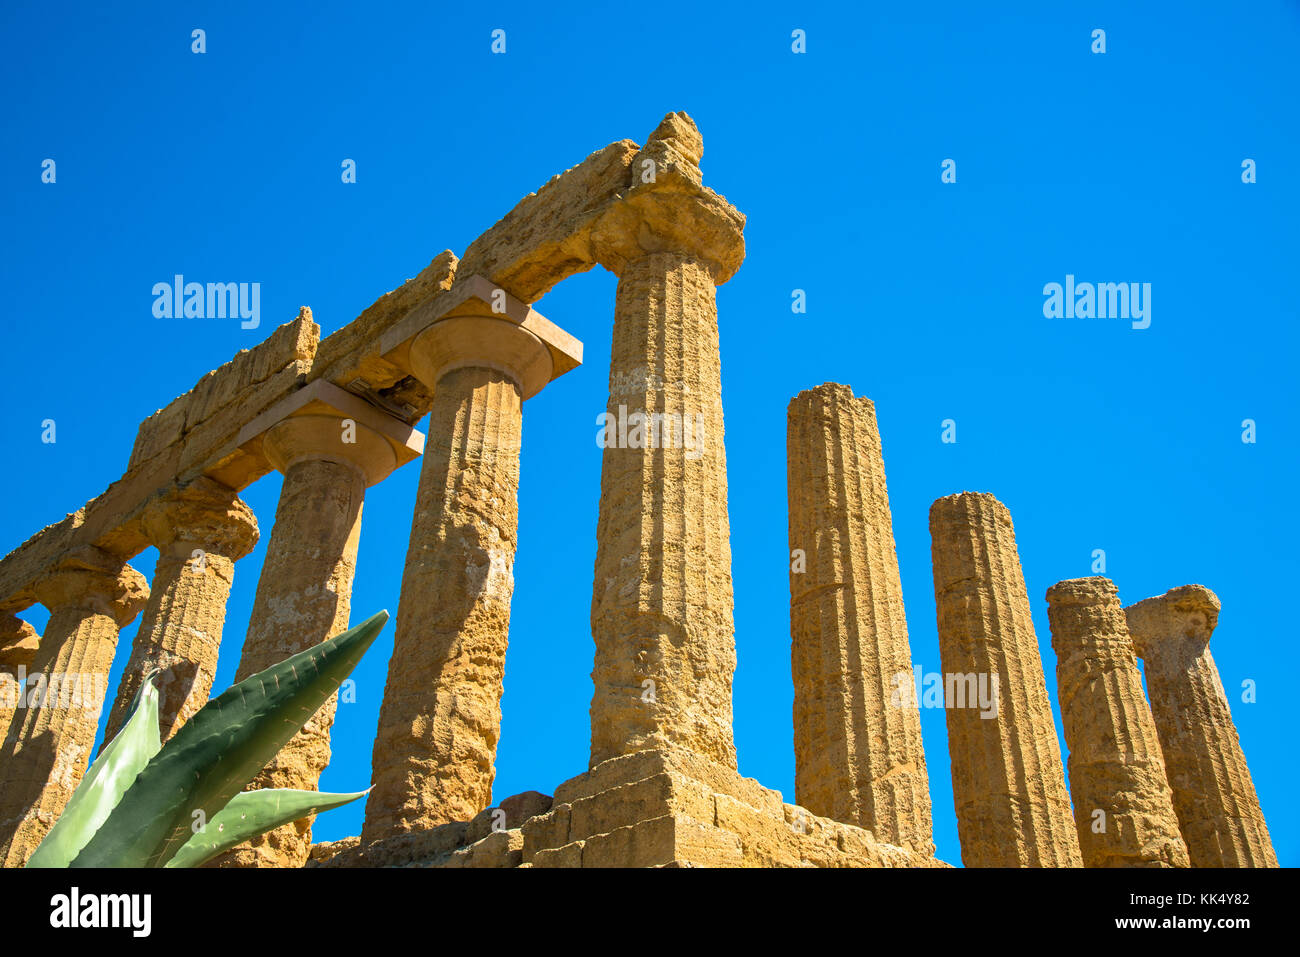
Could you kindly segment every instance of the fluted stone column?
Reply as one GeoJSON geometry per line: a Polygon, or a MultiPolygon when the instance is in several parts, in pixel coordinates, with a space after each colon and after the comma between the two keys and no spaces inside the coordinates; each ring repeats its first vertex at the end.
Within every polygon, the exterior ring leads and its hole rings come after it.
{"type": "Polygon", "coordinates": [[[481,314],[440,319],[418,335],[410,347],[410,363],[420,381],[433,388],[434,398],[403,577],[392,657],[373,752],[373,790],[368,799],[362,839],[369,842],[452,821],[466,821],[490,805],[500,721],[516,543],[523,402],[551,379],[551,358],[545,344],[535,334],[482,308],[481,314]]]}
{"type": "MultiPolygon", "coordinates": [[[[347,629],[365,489],[386,477],[398,463],[387,439],[360,422],[325,412],[288,417],[267,432],[262,445],[268,460],[285,476],[235,681],[240,681],[347,629]]],[[[338,695],[330,698],[247,788],[290,788],[315,790],[330,757],[330,736],[338,695]]],[[[309,817],[267,833],[221,857],[215,866],[258,867],[300,867],[307,859],[311,842],[309,817]]]]}
{"type": "Polygon", "coordinates": [[[946,707],[954,796],[963,861],[967,867],[1062,867],[1082,865],[1054,723],[1009,510],[990,494],[964,492],[937,500],[930,509],[930,526],[941,662],[945,677],[971,675],[997,689],[996,716],[984,717],[978,707],[946,707]]]}
{"type": "Polygon", "coordinates": [[[253,549],[258,537],[256,518],[232,489],[204,476],[148,505],[143,516],[144,531],[159,553],[151,590],[107,726],[105,745],[122,726],[147,670],[158,670],[154,682],[160,693],[159,723],[163,741],[168,739],[208,701],[215,674],[227,603],[233,581],[234,563],[253,549]]]}
{"type": "Polygon", "coordinates": [[[733,769],[736,765],[732,726],[732,681],[735,665],[733,605],[716,286],[732,276],[743,258],[743,217],[722,198],[700,185],[701,138],[689,117],[671,113],[633,161],[634,178],[626,194],[594,229],[593,244],[602,265],[618,275],[610,370],[591,622],[595,642],[590,765],[645,748],[674,747],[696,752],[733,769]]]}
{"type": "Polygon", "coordinates": [[[140,610],[150,593],[143,576],[112,554],[91,546],[83,546],[67,556],[58,568],[36,583],[35,596],[51,613],[31,668],[32,675],[42,675],[47,682],[42,699],[23,708],[13,719],[3,749],[4,786],[0,790],[0,857],[8,868],[23,865],[60,814],[88,767],[119,632],[140,610]]]}
{"type": "Polygon", "coordinates": [[[1218,672],[1208,644],[1218,620],[1220,601],[1212,591],[1200,585],[1185,585],[1125,608],[1127,624],[1137,655],[1143,659],[1146,686],[1181,832],[1193,867],[1278,867],[1276,856],[1218,672]]]}
{"type": "Polygon", "coordinates": [[[11,614],[0,614],[0,762],[4,761],[3,744],[14,716],[19,709],[19,702],[25,699],[26,689],[25,680],[39,645],[39,636],[31,624],[11,614]]]}
{"type": "Polygon", "coordinates": [[[1115,584],[1101,576],[1061,581],[1047,590],[1048,611],[1057,663],[1058,690],[1069,756],[1068,765],[1076,825],[1085,867],[1188,867],[1190,862],[1179,829],[1155,725],[1145,699],[1133,648],[1115,584]]]}
{"type": "Polygon", "coordinates": [[[919,717],[913,693],[912,663],[880,441],[873,403],[843,385],[828,383],[797,395],[788,406],[787,452],[790,549],[803,551],[805,568],[793,562],[790,579],[797,803],[815,814],[867,828],[881,841],[931,855],[934,851],[928,783],[919,717]]]}

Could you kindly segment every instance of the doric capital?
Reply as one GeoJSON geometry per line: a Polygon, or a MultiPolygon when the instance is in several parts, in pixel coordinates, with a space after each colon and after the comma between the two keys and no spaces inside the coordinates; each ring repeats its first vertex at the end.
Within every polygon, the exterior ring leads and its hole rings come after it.
{"type": "Polygon", "coordinates": [[[100,548],[88,545],[79,547],[65,556],[58,566],[35,583],[34,592],[37,599],[52,613],[71,606],[112,617],[120,629],[133,619],[149,598],[149,588],[144,577],[118,557],[100,548]]]}
{"type": "Polygon", "coordinates": [[[251,510],[231,488],[204,475],[195,480],[171,489],[147,505],[142,516],[142,526],[151,543],[161,551],[177,546],[187,550],[192,545],[236,561],[248,554],[256,544],[259,535],[256,518],[251,510]]]}
{"type": "Polygon", "coordinates": [[[574,368],[582,362],[582,343],[483,275],[461,275],[447,293],[421,305],[381,337],[380,350],[386,360],[410,372],[428,388],[436,391],[437,380],[448,372],[465,367],[491,368],[506,374],[516,383],[524,400],[532,397],[552,380],[574,368]]]}
{"type": "Polygon", "coordinates": [[[1151,655],[1176,647],[1199,654],[1207,645],[1216,626],[1221,604],[1216,595],[1204,586],[1194,584],[1176,587],[1161,595],[1140,601],[1124,609],[1128,627],[1137,655],[1145,660],[1151,655]]]}
{"type": "Polygon", "coordinates": [[[263,451],[271,465],[283,474],[296,463],[307,460],[331,461],[350,465],[362,474],[368,487],[382,481],[397,467],[398,461],[391,444],[378,432],[355,420],[328,409],[291,416],[269,429],[263,438],[263,451]]]}
{"type": "Polygon", "coordinates": [[[550,351],[540,338],[518,324],[488,314],[479,316],[462,316],[443,319],[426,328],[412,340],[409,350],[409,362],[417,378],[427,386],[435,389],[438,380],[447,373],[464,367],[485,367],[499,371],[510,377],[518,387],[522,398],[529,398],[541,390],[555,375],[550,351]]]}
{"type": "Polygon", "coordinates": [[[237,437],[237,444],[246,451],[262,456],[269,465],[282,473],[299,461],[314,459],[351,465],[363,475],[368,486],[383,480],[396,468],[418,457],[423,451],[424,435],[404,422],[376,408],[361,398],[324,379],[317,379],[270,408],[245,426],[237,437]]]}
{"type": "Polygon", "coordinates": [[[630,186],[614,200],[593,226],[591,240],[594,257],[610,271],[620,275],[627,264],[653,253],[671,252],[703,263],[719,285],[735,274],[744,258],[743,228],[746,218],[723,198],[703,185],[699,165],[703,150],[702,138],[690,117],[683,113],[668,114],[632,162],[630,186]]]}

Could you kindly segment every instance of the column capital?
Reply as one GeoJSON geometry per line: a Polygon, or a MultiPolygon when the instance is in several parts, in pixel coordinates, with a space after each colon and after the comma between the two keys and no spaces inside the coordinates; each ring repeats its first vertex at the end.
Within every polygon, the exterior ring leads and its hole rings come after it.
{"type": "Polygon", "coordinates": [[[673,253],[705,264],[717,285],[726,282],[738,270],[745,253],[743,233],[746,218],[721,196],[703,185],[699,164],[703,151],[702,137],[692,120],[684,113],[668,113],[635,157],[630,168],[631,184],[614,199],[592,228],[591,240],[593,255],[601,265],[620,276],[628,264],[654,253],[673,253]]]}
{"type": "Polygon", "coordinates": [[[317,379],[270,408],[245,426],[235,442],[242,448],[260,455],[281,474],[298,461],[315,459],[346,464],[359,471],[368,486],[377,484],[399,467],[419,456],[424,448],[424,435],[406,423],[376,408],[361,398],[323,379],[317,379]]]}
{"type": "Polygon", "coordinates": [[[1128,627],[1137,655],[1145,660],[1151,655],[1158,654],[1162,648],[1177,645],[1198,654],[1206,647],[1216,626],[1221,604],[1214,592],[1198,583],[1173,588],[1162,595],[1140,601],[1124,609],[1128,627]]]}
{"type": "Polygon", "coordinates": [[[141,517],[142,528],[152,544],[162,552],[179,547],[186,550],[191,544],[234,560],[244,557],[254,548],[260,536],[255,514],[232,488],[204,475],[190,482],[173,487],[147,505],[141,517]]]}
{"type": "Polygon", "coordinates": [[[87,545],[73,550],[53,569],[34,584],[35,598],[52,613],[67,607],[78,607],[113,618],[119,628],[130,622],[145,604],[149,595],[149,588],[144,577],[120,558],[98,547],[87,545]]]}
{"type": "Polygon", "coordinates": [[[427,388],[436,390],[437,380],[448,372],[465,367],[485,367],[501,372],[516,383],[524,400],[532,397],[552,380],[582,364],[583,343],[483,275],[459,276],[450,290],[418,307],[381,336],[379,350],[386,360],[414,374],[427,388]]]}

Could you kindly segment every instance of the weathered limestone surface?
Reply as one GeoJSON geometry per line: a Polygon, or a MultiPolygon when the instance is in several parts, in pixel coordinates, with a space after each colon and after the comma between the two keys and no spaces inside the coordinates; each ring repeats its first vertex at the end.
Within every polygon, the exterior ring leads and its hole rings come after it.
{"type": "Polygon", "coordinates": [[[649,159],[657,176],[648,184],[640,175],[594,229],[593,236],[602,265],[619,275],[612,343],[608,413],[613,420],[659,415],[656,439],[617,436],[604,448],[591,623],[596,646],[593,678],[591,767],[623,754],[668,745],[695,751],[734,768],[736,761],[732,730],[731,685],[735,664],[731,563],[715,285],[729,278],[743,257],[743,217],[717,195],[698,185],[698,163],[703,148],[697,130],[685,114],[669,114],[631,166],[638,172],[649,159]],[[670,151],[677,161],[665,165],[657,161],[670,151]]]}
{"type": "Polygon", "coordinates": [[[458,821],[368,842],[355,838],[313,847],[308,867],[634,867],[638,866],[851,867],[946,867],[932,857],[877,841],[868,830],[811,815],[806,809],[782,803],[781,795],[707,758],[672,748],[637,752],[610,760],[560,786],[554,798],[531,792],[509,798],[470,821],[458,821]]]}
{"type": "Polygon", "coordinates": [[[1220,677],[1207,644],[1217,624],[1221,604],[1214,593],[1201,585],[1185,585],[1126,607],[1125,616],[1136,654],[1143,659],[1147,690],[1181,832],[1192,867],[1277,867],[1278,863],[1220,677]]]}
{"type": "Polygon", "coordinates": [[[3,744],[14,715],[18,709],[19,695],[26,695],[26,684],[19,685],[19,668],[29,669],[37,651],[40,639],[32,625],[12,615],[0,613],[0,763],[4,760],[3,744]]]}
{"type": "Polygon", "coordinates": [[[308,867],[405,867],[428,868],[483,867],[509,868],[521,865],[523,841],[520,828],[527,820],[551,810],[552,797],[530,790],[507,798],[494,807],[485,809],[468,821],[451,822],[424,829],[402,832],[368,842],[353,837],[325,845],[313,845],[308,867]]]}
{"type": "Polygon", "coordinates": [[[797,803],[815,814],[866,828],[881,841],[933,855],[931,809],[918,709],[912,699],[912,663],[875,409],[869,399],[855,397],[848,386],[828,383],[795,396],[788,408],[787,453],[790,549],[804,551],[806,568],[792,564],[790,579],[797,803]],[[899,682],[909,695],[900,697],[899,682]]]}
{"type": "Polygon", "coordinates": [[[159,721],[162,740],[166,741],[208,701],[216,670],[227,601],[233,583],[234,563],[253,549],[259,533],[254,515],[230,488],[203,476],[151,504],[142,518],[143,526],[159,553],[150,595],[108,721],[104,743],[111,741],[124,722],[147,671],[157,670],[154,682],[160,693],[159,721]]]}
{"type": "Polygon", "coordinates": [[[702,755],[667,748],[633,752],[602,763],[557,788],[552,809],[523,823],[523,862],[534,867],[625,867],[668,866],[756,867],[924,867],[945,866],[930,856],[880,842],[866,829],[816,816],[800,807],[783,803],[781,795],[702,755]]]}
{"type": "Polygon", "coordinates": [[[463,275],[484,275],[521,300],[533,303],[565,277],[593,268],[598,260],[591,243],[592,228],[603,212],[628,183],[629,168],[639,149],[631,140],[622,140],[592,154],[576,167],[554,177],[534,193],[522,200],[505,216],[466,248],[459,270],[463,275]]]}
{"type": "Polygon", "coordinates": [[[0,561],[0,611],[16,612],[35,602],[32,583],[57,566],[67,553],[90,544],[128,559],[151,545],[142,523],[143,515],[154,499],[175,485],[206,474],[238,490],[270,471],[271,465],[233,445],[236,437],[246,422],[299,388],[305,380],[319,339],[319,328],[305,307],[296,320],[279,327],[258,346],[238,353],[231,361],[202,377],[194,388],[141,423],[126,473],[105,492],[59,522],[44,528],[0,561]]]}
{"type": "Polygon", "coordinates": [[[368,800],[362,840],[369,842],[436,825],[470,818],[489,805],[493,780],[516,545],[522,398],[518,387],[508,372],[470,365],[438,378],[404,572],[392,657],[374,746],[373,789],[368,800]]]}
{"type": "MultiPolygon", "coordinates": [[[[377,433],[355,421],[354,443],[345,443],[342,417],[310,413],[288,418],[268,432],[264,440],[269,458],[284,474],[281,494],[236,677],[239,681],[347,629],[365,488],[386,476],[396,463],[390,444],[377,433]]],[[[292,788],[314,790],[330,757],[329,738],[337,702],[335,695],[312,717],[247,788],[292,788]]],[[[270,832],[218,858],[216,866],[302,866],[311,846],[309,817],[270,832]]]]}
{"type": "Polygon", "coordinates": [[[35,595],[51,614],[30,669],[52,681],[75,681],[76,693],[39,702],[15,715],[3,745],[4,788],[0,792],[0,859],[6,867],[22,866],[64,808],[88,766],[102,705],[102,697],[120,629],[137,614],[149,595],[145,578],[114,555],[86,546],[67,556],[58,568],[35,583],[35,595]]]}
{"type": "Polygon", "coordinates": [[[1053,647],[1057,655],[1058,690],[1069,755],[1069,772],[1079,841],[1085,867],[1189,867],[1187,850],[1180,833],[1155,725],[1148,707],[1116,585],[1101,576],[1061,581],[1047,590],[1047,597],[1053,647]]]}
{"type": "Polygon", "coordinates": [[[989,494],[966,492],[938,499],[930,509],[930,527],[941,661],[944,673],[996,677],[998,701],[996,718],[985,718],[973,707],[946,709],[954,795],[963,862],[968,867],[1054,867],[1081,866],[1080,850],[1071,818],[1061,758],[1010,513],[1002,503],[989,494]]]}

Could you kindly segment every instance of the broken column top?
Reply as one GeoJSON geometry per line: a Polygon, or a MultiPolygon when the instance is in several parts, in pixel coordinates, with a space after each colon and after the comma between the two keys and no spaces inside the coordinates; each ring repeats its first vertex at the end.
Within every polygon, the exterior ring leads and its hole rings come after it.
{"type": "Polygon", "coordinates": [[[1110,579],[1100,576],[1091,576],[1061,581],[1048,588],[1046,595],[1049,604],[1056,606],[1089,605],[1108,595],[1118,596],[1118,588],[1110,579]]]}
{"type": "Polygon", "coordinates": [[[1178,638],[1190,639],[1201,645],[1207,645],[1217,624],[1221,603],[1213,591],[1199,584],[1177,586],[1161,595],[1142,600],[1125,608],[1128,626],[1137,654],[1145,659],[1156,641],[1178,638]]]}
{"type": "Polygon", "coordinates": [[[1007,506],[990,493],[964,491],[937,498],[931,505],[930,514],[931,523],[942,521],[953,521],[958,513],[958,509],[974,506],[986,508],[992,510],[1001,522],[1011,523],[1011,515],[1007,506]]]}
{"type": "Polygon", "coordinates": [[[874,409],[874,403],[868,398],[864,396],[855,396],[851,386],[834,382],[826,382],[820,385],[801,391],[790,400],[788,407],[792,407],[798,403],[809,401],[814,397],[833,396],[847,402],[856,402],[874,409]]]}

